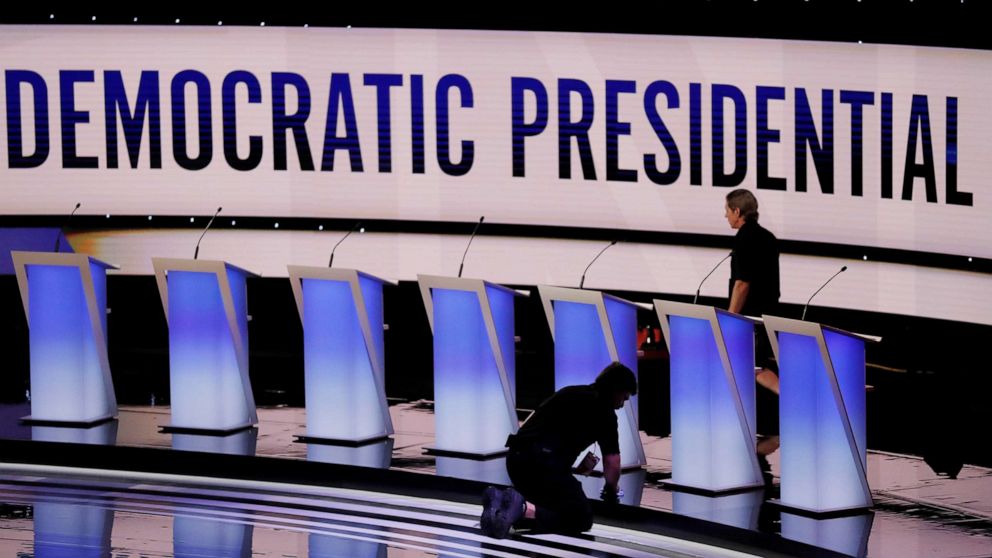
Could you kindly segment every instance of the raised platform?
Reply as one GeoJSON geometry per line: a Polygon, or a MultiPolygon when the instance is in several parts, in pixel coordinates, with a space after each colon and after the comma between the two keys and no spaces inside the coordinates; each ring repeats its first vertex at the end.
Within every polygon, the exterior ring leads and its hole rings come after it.
{"type": "MultiPolygon", "coordinates": [[[[992,542],[992,470],[966,466],[955,480],[936,476],[921,459],[869,451],[869,478],[876,504],[872,513],[859,519],[817,520],[788,514],[767,503],[777,496],[777,485],[763,491],[709,497],[670,491],[661,482],[670,477],[670,439],[641,436],[649,462],[645,469],[625,472],[622,479],[625,506],[609,506],[595,501],[596,525],[589,538],[575,539],[524,535],[500,542],[488,540],[476,530],[482,488],[488,483],[507,483],[502,457],[484,460],[427,455],[424,449],[433,443],[433,416],[427,401],[391,405],[396,434],[392,439],[357,447],[300,444],[293,439],[305,431],[305,410],[296,408],[259,409],[259,427],[225,437],[159,433],[159,427],[169,421],[169,407],[121,407],[119,420],[89,429],[27,426],[18,422],[24,406],[0,406],[0,473],[8,484],[0,487],[0,502],[13,505],[31,498],[52,498],[67,490],[111,498],[115,504],[138,498],[203,498],[195,506],[243,506],[232,514],[258,514],[255,506],[273,504],[271,513],[298,515],[300,509],[338,515],[342,511],[325,503],[327,497],[388,502],[402,514],[427,513],[429,527],[405,524],[387,529],[390,533],[413,531],[432,543],[420,552],[447,555],[511,554],[609,555],[640,556],[679,553],[718,556],[729,551],[763,555],[966,556],[983,554],[992,542]],[[447,546],[450,536],[467,545],[460,553],[447,546]],[[292,504],[271,503],[289,494],[295,499],[292,504]],[[838,521],[847,523],[843,536],[837,535],[838,521]],[[638,553],[628,554],[628,543],[633,540],[638,553]],[[833,534],[816,538],[816,532],[833,534]]],[[[602,478],[582,478],[587,494],[597,495],[602,478]]],[[[372,537],[387,546],[404,546],[385,535],[372,537]]],[[[349,525],[366,522],[364,517],[344,521],[349,525]]],[[[776,454],[768,458],[776,472],[776,454]]],[[[365,510],[366,515],[394,514],[365,510]]]]}

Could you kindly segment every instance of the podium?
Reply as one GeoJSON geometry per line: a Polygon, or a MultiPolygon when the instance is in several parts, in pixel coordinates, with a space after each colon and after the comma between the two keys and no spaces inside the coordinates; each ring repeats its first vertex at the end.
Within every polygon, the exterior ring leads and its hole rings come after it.
{"type": "Polygon", "coordinates": [[[21,420],[29,423],[68,426],[88,426],[113,419],[117,414],[117,405],[107,352],[107,327],[106,270],[118,268],[82,254],[12,251],[12,258],[26,317],[29,325],[31,414],[21,420]]]}
{"type": "Polygon", "coordinates": [[[778,505],[814,514],[861,511],[873,504],[867,479],[866,463],[865,343],[881,339],[847,332],[816,323],[763,315],[764,324],[779,366],[780,386],[781,499],[778,505]]]}
{"type": "MultiPolygon", "coordinates": [[[[637,374],[637,304],[597,291],[541,285],[538,289],[551,331],[554,347],[555,373],[555,391],[570,385],[591,384],[602,370],[613,361],[621,362],[637,374]]],[[[638,426],[638,397],[633,395],[618,413],[619,437],[622,469],[645,466],[646,461],[638,426]]],[[[601,461],[596,469],[601,469],[601,461]]]]}
{"type": "Polygon", "coordinates": [[[654,303],[670,354],[672,465],[671,485],[714,493],[762,487],[764,483],[756,454],[756,409],[754,339],[756,320],[709,306],[655,300],[654,303]]]}
{"type": "Polygon", "coordinates": [[[506,453],[505,443],[509,434],[516,433],[519,426],[515,403],[514,298],[522,293],[483,280],[419,275],[418,281],[433,334],[435,419],[436,445],[428,449],[429,453],[460,457],[486,458],[506,453]]]}
{"type": "Polygon", "coordinates": [[[299,437],[299,441],[359,445],[382,439],[393,434],[393,427],[389,412],[384,385],[383,285],[385,280],[354,270],[290,265],[288,269],[292,289],[303,326],[305,373],[305,394],[307,421],[306,435],[299,437]]]}
{"type": "Polygon", "coordinates": [[[251,385],[249,381],[246,278],[255,274],[220,261],[153,258],[153,266],[169,329],[171,422],[162,428],[163,432],[223,435],[252,426],[258,422],[251,385]]]}

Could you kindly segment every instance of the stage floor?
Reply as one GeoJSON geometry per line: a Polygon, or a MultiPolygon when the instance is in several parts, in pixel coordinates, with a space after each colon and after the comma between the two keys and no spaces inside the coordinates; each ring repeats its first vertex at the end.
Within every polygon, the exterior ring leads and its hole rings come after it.
{"type": "MultiPolygon", "coordinates": [[[[624,504],[675,513],[793,539],[850,555],[916,557],[972,557],[992,555],[992,469],[966,465],[954,479],[936,475],[922,458],[868,451],[868,477],[876,504],[872,514],[842,518],[817,520],[788,514],[766,503],[777,496],[777,482],[768,490],[717,497],[673,492],[660,483],[670,477],[670,439],[641,435],[648,460],[646,468],[623,473],[624,504]]],[[[396,434],[389,440],[360,447],[350,447],[297,443],[294,436],[305,434],[305,410],[300,408],[260,408],[258,427],[224,437],[159,433],[159,427],[169,423],[168,406],[121,407],[119,419],[87,430],[23,425],[17,419],[28,414],[28,404],[0,406],[0,437],[7,439],[72,442],[234,454],[345,464],[504,484],[508,482],[501,457],[484,461],[427,455],[423,449],[433,443],[434,417],[431,402],[392,402],[390,409],[396,434]]],[[[448,504],[457,508],[456,529],[460,538],[470,539],[467,550],[427,545],[392,544],[380,534],[360,539],[371,546],[341,554],[315,552],[314,537],[325,536],[321,532],[290,529],[266,519],[253,524],[237,516],[230,520],[239,525],[254,525],[254,547],[249,543],[249,554],[269,556],[378,556],[463,555],[547,555],[537,550],[497,549],[477,539],[477,504],[448,504]]],[[[37,523],[32,538],[28,518],[18,517],[16,510],[32,501],[53,501],[57,511],[60,500],[93,496],[74,492],[75,479],[43,488],[20,484],[17,470],[6,470],[0,489],[0,503],[7,512],[2,514],[0,550],[5,555],[23,555],[11,551],[30,553],[23,545],[39,544],[37,523]]],[[[159,533],[169,521],[156,511],[150,519],[129,505],[129,496],[101,508],[116,513],[111,522],[134,524],[139,533],[159,533]]],[[[148,539],[148,552],[136,540],[123,555],[170,556],[162,535],[148,539]]],[[[603,479],[594,477],[581,479],[590,497],[598,494],[603,479]]],[[[150,505],[179,510],[185,509],[163,500],[150,505]]],[[[184,511],[172,517],[173,530],[183,523],[184,511]]],[[[169,488],[155,498],[176,498],[176,492],[169,488]]],[[[258,510],[246,508],[231,513],[258,516],[258,510]]],[[[774,472],[778,471],[777,452],[768,457],[774,472]]],[[[432,540],[447,540],[452,533],[428,536],[432,540]]],[[[593,552],[616,556],[615,549],[593,552]]],[[[200,502],[194,506],[215,507],[216,503],[200,502]]],[[[209,521],[226,521],[209,512],[209,521]]],[[[583,551],[571,548],[559,556],[583,551]]],[[[223,541],[242,536],[232,532],[223,541]]],[[[327,543],[331,550],[344,542],[327,543]]],[[[83,510],[94,504],[82,501],[83,510]]],[[[600,526],[595,538],[604,537],[600,526]]]]}

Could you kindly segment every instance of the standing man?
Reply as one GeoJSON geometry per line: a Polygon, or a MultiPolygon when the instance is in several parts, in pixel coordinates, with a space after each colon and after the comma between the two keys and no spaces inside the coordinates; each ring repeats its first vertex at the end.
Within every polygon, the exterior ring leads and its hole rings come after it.
{"type": "MultiPolygon", "coordinates": [[[[483,512],[479,522],[483,533],[490,537],[505,538],[511,527],[530,528],[539,532],[574,534],[590,529],[593,523],[591,507],[571,469],[581,451],[598,442],[603,458],[605,485],[602,496],[605,501],[617,502],[621,463],[619,447],[617,411],[637,392],[636,376],[629,368],[618,362],[613,362],[600,372],[593,384],[564,387],[549,398],[532,414],[516,434],[508,438],[507,470],[513,484],[511,488],[487,487],[483,497],[483,512]]],[[[587,456],[583,463],[591,470],[593,459],[587,456]]]]}
{"type": "MultiPolygon", "coordinates": [[[[750,191],[737,188],[726,195],[725,215],[730,227],[738,231],[734,239],[729,286],[729,311],[751,316],[776,313],[780,294],[779,263],[779,253],[776,236],[759,224],[758,201],[750,191]]],[[[779,380],[769,341],[766,335],[760,333],[755,340],[756,381],[777,395],[779,391],[779,380]]]]}

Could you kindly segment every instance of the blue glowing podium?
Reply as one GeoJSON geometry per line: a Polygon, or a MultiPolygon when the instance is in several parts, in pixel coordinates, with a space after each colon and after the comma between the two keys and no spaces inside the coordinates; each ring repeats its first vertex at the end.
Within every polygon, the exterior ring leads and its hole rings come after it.
{"type": "Polygon", "coordinates": [[[880,338],[851,333],[816,323],[771,316],[762,316],[779,367],[780,387],[781,499],[779,505],[815,514],[857,511],[870,507],[873,503],[866,472],[865,342],[878,342],[880,338]]]}
{"type": "Polygon", "coordinates": [[[249,380],[246,279],[254,274],[221,261],[153,258],[153,266],[169,329],[171,422],[162,431],[210,434],[225,434],[250,427],[258,422],[251,385],[249,380]]]}
{"type": "Polygon", "coordinates": [[[385,280],[352,269],[294,266],[290,265],[288,272],[297,307],[303,324],[305,375],[305,394],[307,421],[306,435],[298,438],[303,442],[365,444],[394,434],[384,387],[383,285],[385,280]]]}
{"type": "Polygon", "coordinates": [[[106,270],[118,268],[82,254],[12,251],[12,259],[29,328],[31,415],[23,418],[24,422],[70,426],[88,426],[114,418],[117,414],[117,405],[107,352],[106,270]]]}
{"type": "MultiPolygon", "coordinates": [[[[541,285],[538,289],[550,328],[554,344],[555,378],[555,390],[572,385],[591,384],[602,370],[613,361],[619,361],[637,374],[637,304],[598,291],[541,285]]],[[[618,410],[619,439],[622,469],[645,466],[646,460],[639,433],[637,396],[632,396],[622,409],[618,410]]],[[[598,456],[600,452],[597,445],[592,449],[598,456]]],[[[596,469],[601,470],[601,460],[596,469]]]]}
{"type": "Polygon", "coordinates": [[[481,458],[499,455],[506,452],[505,443],[509,434],[516,433],[519,426],[515,405],[514,298],[523,293],[478,279],[419,275],[418,280],[433,335],[436,446],[427,449],[432,454],[481,458]]]}
{"type": "Polygon", "coordinates": [[[764,486],[762,474],[756,455],[756,409],[754,340],[756,320],[709,306],[682,303],[655,299],[654,303],[670,354],[670,393],[672,456],[672,476],[670,485],[716,493],[764,486]]]}

